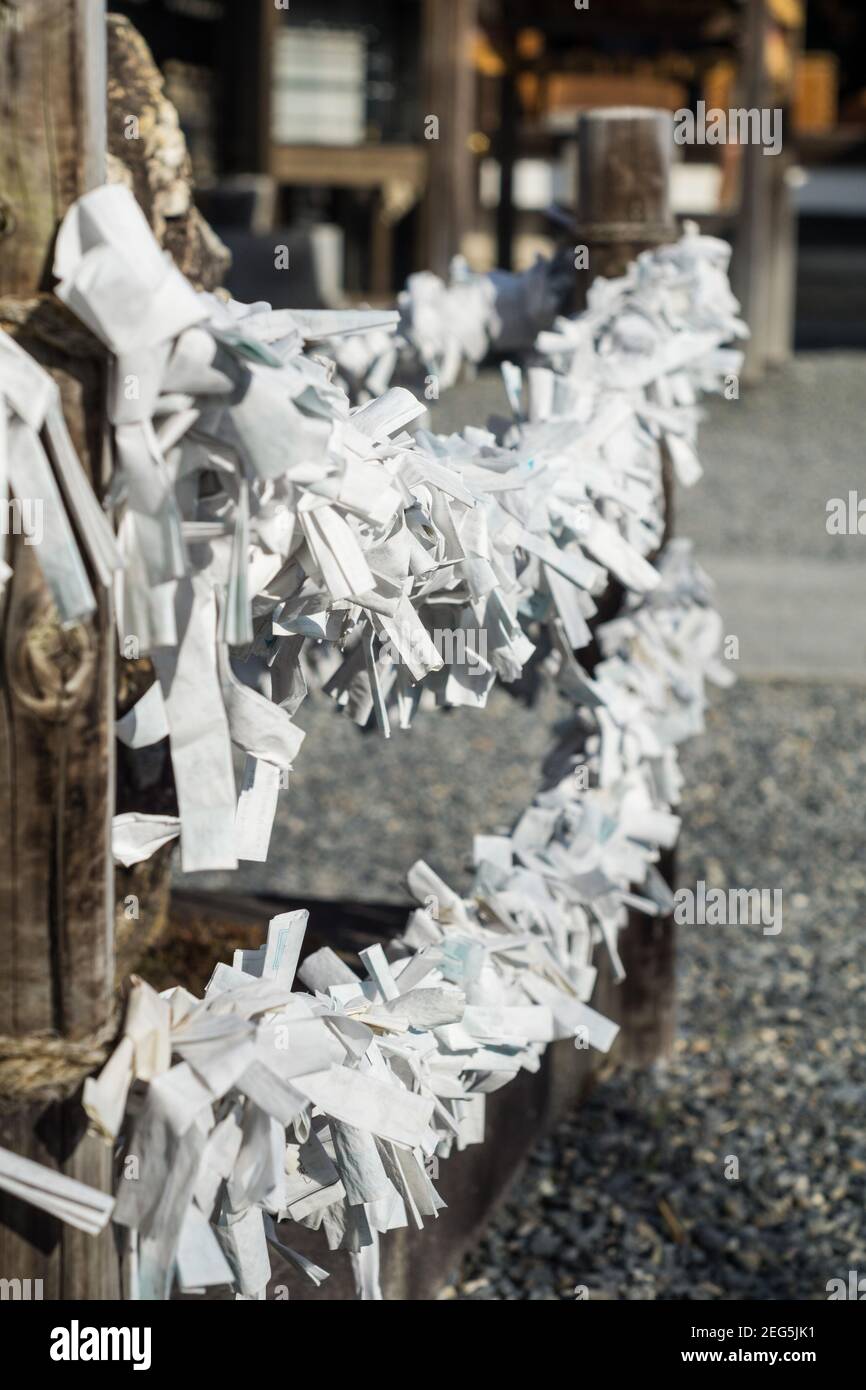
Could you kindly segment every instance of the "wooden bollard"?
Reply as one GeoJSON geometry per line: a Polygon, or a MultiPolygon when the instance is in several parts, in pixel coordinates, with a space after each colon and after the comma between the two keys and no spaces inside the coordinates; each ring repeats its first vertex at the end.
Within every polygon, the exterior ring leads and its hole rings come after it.
{"type": "MultiPolygon", "coordinates": [[[[596,276],[621,276],[641,252],[677,239],[677,227],[670,210],[670,173],[674,146],[672,114],[639,106],[590,110],[581,116],[578,129],[579,155],[577,202],[577,243],[586,249],[586,269],[578,269],[577,299],[579,307],[584,307],[588,288],[596,276]]],[[[634,1065],[645,1065],[669,1055],[673,1044],[675,1023],[675,926],[672,918],[651,919],[632,913],[620,941],[620,951],[627,974],[619,992],[619,1058],[634,1065]]],[[[673,522],[673,483],[669,461],[663,457],[665,540],[669,539],[673,522]]],[[[659,867],[671,883],[675,873],[674,852],[666,852],[659,867]]]]}
{"type": "Polygon", "coordinates": [[[596,276],[608,277],[622,275],[641,251],[674,240],[678,232],[670,211],[670,171],[674,146],[672,117],[670,112],[638,107],[616,107],[588,111],[581,115],[578,130],[577,240],[587,251],[587,269],[578,273],[578,294],[585,291],[596,276]]]}

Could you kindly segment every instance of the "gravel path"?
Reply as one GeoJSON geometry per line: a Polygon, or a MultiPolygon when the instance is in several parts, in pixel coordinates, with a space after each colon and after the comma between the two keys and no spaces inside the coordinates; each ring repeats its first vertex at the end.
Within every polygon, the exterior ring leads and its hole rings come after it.
{"type": "Polygon", "coordinates": [[[480,1299],[572,1299],[579,1284],[595,1299],[825,1299],[827,1280],[866,1268],[866,1043],[863,1030],[866,979],[860,927],[866,892],[863,862],[863,788],[866,783],[866,693],[818,686],[743,684],[715,700],[705,737],[690,743],[682,758],[687,780],[679,870],[680,885],[747,886],[783,890],[782,933],[765,937],[758,926],[680,928],[679,1036],[674,1060],[651,1073],[614,1073],[600,1083],[587,1104],[537,1149],[506,1206],[443,1296],[480,1299]],[[739,1160],[739,1180],[724,1176],[729,1155],[739,1160]]]}
{"type": "Polygon", "coordinates": [[[540,780],[541,761],[550,746],[552,724],[568,712],[568,705],[547,688],[535,713],[501,689],[493,688],[487,710],[423,711],[409,731],[396,730],[388,741],[376,731],[363,731],[338,711],[326,696],[309,696],[294,721],[308,733],[286,791],[282,792],[267,865],[243,864],[236,873],[176,875],[178,885],[241,892],[263,891],[316,898],[346,897],[359,901],[409,903],[405,874],[416,858],[423,857],[459,892],[471,886],[472,835],[507,830],[532,797],[540,780]]]}

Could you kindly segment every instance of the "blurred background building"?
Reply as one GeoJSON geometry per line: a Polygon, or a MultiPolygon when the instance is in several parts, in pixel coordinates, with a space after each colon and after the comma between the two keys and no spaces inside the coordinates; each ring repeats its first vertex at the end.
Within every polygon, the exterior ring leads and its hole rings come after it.
{"type": "Polygon", "coordinates": [[[428,267],[442,273],[459,250],[476,269],[525,266],[567,234],[576,181],[576,121],[583,107],[629,104],[668,108],[781,107],[785,114],[783,151],[771,158],[754,146],[694,145],[677,148],[672,191],[675,212],[735,242],[735,282],[770,361],[783,361],[791,346],[866,344],[866,9],[861,0],[589,0],[584,8],[565,0],[290,0],[127,0],[113,7],[133,20],[152,48],[188,139],[202,208],[235,254],[229,287],[238,297],[301,307],[390,300],[411,271],[428,267]],[[288,248],[288,268],[275,268],[275,245],[288,248]]]}

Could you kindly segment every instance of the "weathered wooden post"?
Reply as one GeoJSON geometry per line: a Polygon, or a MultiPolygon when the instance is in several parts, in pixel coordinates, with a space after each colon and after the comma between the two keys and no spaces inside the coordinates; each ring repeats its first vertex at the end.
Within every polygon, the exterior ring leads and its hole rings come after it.
{"type": "MultiPolygon", "coordinates": [[[[0,626],[0,1145],[104,1190],[111,1189],[111,1154],[108,1146],[85,1135],[81,1109],[69,1098],[81,1075],[98,1063],[114,1008],[113,893],[110,829],[114,789],[113,758],[114,642],[109,597],[93,582],[100,608],[93,619],[69,629],[61,626],[32,548],[15,536],[0,626]]],[[[104,0],[8,0],[0,8],[0,325],[48,369],[60,387],[67,424],[96,491],[105,484],[103,352],[48,291],[56,226],[72,200],[105,179],[106,22],[104,0]]],[[[0,1193],[0,1278],[41,1279],[44,1298],[105,1299],[118,1295],[118,1263],[110,1230],[92,1238],[0,1193]]]]}
{"type": "Polygon", "coordinates": [[[578,129],[578,242],[588,248],[588,270],[579,273],[578,288],[584,295],[594,277],[622,275],[640,252],[675,239],[678,230],[669,208],[670,173],[674,146],[672,116],[666,111],[638,107],[597,108],[581,114],[578,129]]]}
{"type": "MultiPolygon", "coordinates": [[[[672,116],[669,112],[637,107],[594,109],[581,115],[578,131],[579,149],[577,208],[577,242],[587,248],[587,270],[578,272],[578,304],[582,308],[589,285],[596,276],[620,276],[641,252],[676,239],[677,227],[670,210],[670,172],[674,145],[672,116]]],[[[675,931],[673,918],[651,919],[633,914],[619,944],[627,976],[618,993],[620,1031],[619,1056],[627,1062],[644,1065],[668,1054],[673,1044],[675,1017],[675,931]]],[[[673,522],[673,479],[668,459],[662,459],[665,502],[665,540],[671,534],[673,522]]],[[[665,853],[660,868],[670,883],[674,878],[674,852],[665,853]]]]}

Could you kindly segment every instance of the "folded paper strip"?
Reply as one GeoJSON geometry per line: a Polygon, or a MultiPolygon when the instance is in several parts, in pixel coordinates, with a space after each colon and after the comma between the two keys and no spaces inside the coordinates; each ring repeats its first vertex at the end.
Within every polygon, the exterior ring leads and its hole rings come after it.
{"type": "Polygon", "coordinates": [[[73,453],[51,378],[5,335],[0,335],[0,483],[15,496],[43,498],[54,544],[36,548],[62,622],[82,621],[95,607],[88,572],[115,589],[120,653],[151,657],[157,680],[117,728],[133,750],[169,738],[180,816],[126,814],[114,822],[115,857],[130,865],[178,835],[185,870],[223,869],[266,856],[280,787],[304,739],[292,719],[314,680],[358,723],[405,729],[426,705],[484,705],[492,685],[542,665],[572,705],[573,718],[547,763],[544,785],[509,835],[476,837],[474,887],[463,899],[422,862],[408,872],[417,908],[395,947],[362,952],[362,974],[326,947],[298,963],[307,914],[289,912],[271,921],[265,946],[217,967],[201,1001],[179,986],[159,996],[141,980],[133,983],[122,1038],[100,1075],[86,1082],[83,1101],[95,1129],[123,1149],[116,1202],[0,1150],[0,1186],[88,1230],[112,1220],[127,1231],[133,1296],[149,1298],[231,1284],[240,1298],[264,1298],[271,1247],[316,1285],[328,1274],[291,1249],[283,1221],[322,1229],[330,1248],[351,1251],[360,1296],[378,1298],[378,1235],[438,1215],[431,1161],[483,1138],[485,1099],[561,1037],[608,1051],[617,1028],[591,1008],[595,946],[603,942],[620,977],[617,937],[631,907],[656,916],[673,903],[656,863],[679,831],[677,744],[702,728],[705,678],[728,683],[708,584],[683,541],[663,544],[663,452],[687,486],[701,474],[695,449],[700,391],[719,390],[741,361],[728,342],[745,334],[726,281],[727,246],[696,234],[641,257],[623,279],[595,283],[586,313],[539,332],[532,366],[502,368],[513,419],[495,433],[474,426],[444,438],[417,426],[425,405],[390,376],[410,368],[446,385],[495,342],[529,336],[549,318],[543,265],[523,277],[412,277],[398,313],[277,311],[195,293],[157,246],[129,191],[115,185],[88,194],[68,214],[57,242],[58,293],[112,352],[108,414],[118,464],[109,498],[116,538],[73,453]],[[599,598],[615,580],[625,595],[616,617],[589,630],[599,598]],[[579,660],[594,635],[600,655],[590,676],[579,660]],[[241,793],[235,786],[232,744],[246,754],[241,793]]]}

